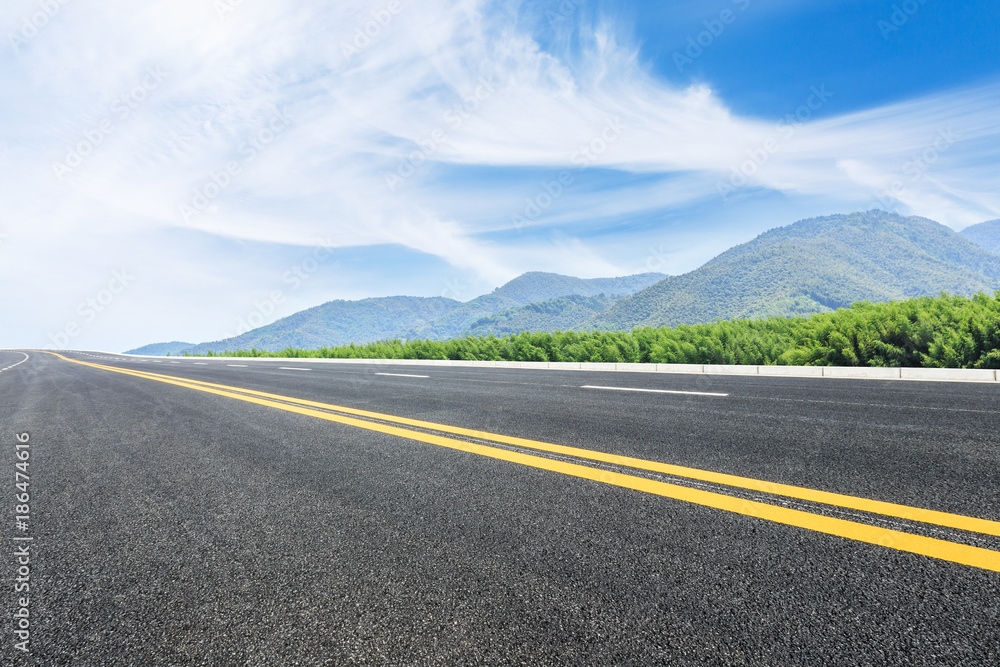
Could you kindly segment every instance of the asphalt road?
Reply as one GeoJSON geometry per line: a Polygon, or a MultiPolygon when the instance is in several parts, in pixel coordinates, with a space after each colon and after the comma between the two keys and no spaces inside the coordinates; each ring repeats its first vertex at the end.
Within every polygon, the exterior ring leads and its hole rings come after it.
{"type": "Polygon", "coordinates": [[[453,433],[441,444],[411,423],[412,437],[391,431],[402,417],[1000,522],[1000,387],[982,384],[324,364],[246,360],[138,360],[91,353],[62,353],[81,361],[289,397],[271,398],[76,364],[41,352],[0,351],[0,370],[0,375],[1,475],[6,516],[4,559],[5,664],[76,665],[646,665],[1000,665],[1000,572],[616,485],[612,473],[761,502],[996,553],[995,569],[1000,569],[1000,537],[738,489],[560,455],[453,433]],[[15,648],[20,601],[16,550],[30,544],[30,656],[15,648]],[[30,451],[30,513],[26,531],[15,525],[17,451],[30,451]],[[356,425],[332,408],[302,407],[303,400],[383,414],[356,425]],[[565,463],[602,466],[608,478],[588,479],[555,468],[565,463]],[[495,458],[496,447],[541,464],[495,458]],[[588,389],[583,386],[659,390],[652,392],[588,389]],[[27,433],[29,447],[16,448],[18,433],[27,433]]]}

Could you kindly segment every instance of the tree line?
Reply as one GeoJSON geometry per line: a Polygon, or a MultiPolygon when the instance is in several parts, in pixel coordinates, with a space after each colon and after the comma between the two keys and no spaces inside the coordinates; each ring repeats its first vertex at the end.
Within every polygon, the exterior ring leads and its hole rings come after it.
{"type": "Polygon", "coordinates": [[[315,349],[287,348],[279,351],[247,350],[205,355],[212,356],[315,358],[425,359],[508,361],[602,362],[841,366],[1000,368],[1000,291],[991,296],[982,292],[969,297],[944,294],[883,303],[860,302],[835,311],[803,317],[736,320],[662,328],[642,327],[629,332],[578,331],[524,332],[502,336],[475,336],[443,341],[398,339],[315,349]]]}

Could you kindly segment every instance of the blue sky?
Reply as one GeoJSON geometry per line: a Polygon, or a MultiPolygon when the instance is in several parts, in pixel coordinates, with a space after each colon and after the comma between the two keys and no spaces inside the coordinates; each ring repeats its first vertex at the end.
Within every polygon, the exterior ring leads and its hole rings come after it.
{"type": "Polygon", "coordinates": [[[1000,216],[1000,9],[996,2],[902,2],[735,0],[665,2],[367,1],[247,0],[77,3],[66,0],[9,0],[0,14],[0,251],[5,310],[0,346],[64,346],[121,350],[160,340],[204,341],[232,336],[245,321],[264,322],[329,300],[405,294],[470,299],[530,269],[593,277],[652,271],[681,274],[770,228],[818,215],[880,207],[933,218],[956,229],[1000,216]]]}

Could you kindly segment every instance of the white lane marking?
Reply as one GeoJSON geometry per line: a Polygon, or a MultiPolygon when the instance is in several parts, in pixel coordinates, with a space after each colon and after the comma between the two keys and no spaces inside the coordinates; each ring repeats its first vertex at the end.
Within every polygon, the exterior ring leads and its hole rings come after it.
{"type": "Polygon", "coordinates": [[[25,362],[29,359],[29,355],[22,352],[25,358],[18,362],[0,370],[2,372],[9,370],[25,362]]]}
{"type": "Polygon", "coordinates": [[[170,363],[175,364],[179,364],[182,362],[176,361],[172,361],[170,363]]]}
{"type": "Polygon", "coordinates": [[[243,368],[247,367],[247,365],[231,364],[226,365],[229,367],[243,367],[243,368]]]}
{"type": "Polygon", "coordinates": [[[374,375],[389,376],[399,377],[420,378],[429,378],[428,375],[401,374],[393,373],[386,373],[378,372],[374,375]]]}
{"type": "Polygon", "coordinates": [[[579,388],[590,389],[639,392],[671,394],[721,397],[727,397],[728,393],[719,393],[691,391],[665,390],[637,388],[610,387],[604,386],[594,386],[586,385],[579,388]]]}
{"type": "Polygon", "coordinates": [[[305,368],[304,368],[282,367],[278,368],[284,370],[305,371],[309,371],[313,369],[305,368]]]}
{"type": "Polygon", "coordinates": [[[207,365],[207,362],[194,362],[194,365],[207,365]]]}
{"type": "Polygon", "coordinates": [[[158,360],[153,360],[153,363],[162,363],[162,361],[158,360]]]}

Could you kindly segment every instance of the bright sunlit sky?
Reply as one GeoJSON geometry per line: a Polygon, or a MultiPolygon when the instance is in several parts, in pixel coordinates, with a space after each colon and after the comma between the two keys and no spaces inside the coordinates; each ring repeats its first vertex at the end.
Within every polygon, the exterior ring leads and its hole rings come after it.
{"type": "Polygon", "coordinates": [[[812,216],[879,208],[929,217],[957,229],[1000,216],[1000,5],[995,1],[727,0],[582,2],[219,0],[122,1],[6,0],[0,10],[0,278],[3,301],[0,347],[70,347],[118,351],[168,339],[195,342],[229,337],[256,311],[269,320],[333,299],[409,294],[469,300],[528,270],[550,271],[582,277],[684,272],[770,228],[812,216]]]}

